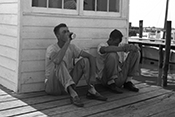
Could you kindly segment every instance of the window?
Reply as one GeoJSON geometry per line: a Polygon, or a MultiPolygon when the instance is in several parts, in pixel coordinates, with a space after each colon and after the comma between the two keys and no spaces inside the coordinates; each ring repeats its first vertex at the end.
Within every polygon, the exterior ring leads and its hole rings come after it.
{"type": "Polygon", "coordinates": [[[96,11],[99,12],[97,11],[108,12],[119,12],[120,0],[84,0],[84,10],[91,11],[96,11]]]}
{"type": "Polygon", "coordinates": [[[50,12],[60,13],[67,14],[85,15],[100,16],[112,16],[117,17],[115,16],[120,16],[120,14],[121,0],[32,0],[32,8],[36,10],[34,11],[41,11],[49,13],[50,12]],[[51,9],[48,9],[49,8],[51,9]]]}
{"type": "Polygon", "coordinates": [[[72,9],[73,10],[77,8],[76,0],[32,0],[32,7],[41,7],[52,8],[67,9],[72,9]]]}
{"type": "Polygon", "coordinates": [[[35,7],[46,7],[47,3],[46,0],[45,1],[43,0],[32,0],[32,6],[35,7]]]}

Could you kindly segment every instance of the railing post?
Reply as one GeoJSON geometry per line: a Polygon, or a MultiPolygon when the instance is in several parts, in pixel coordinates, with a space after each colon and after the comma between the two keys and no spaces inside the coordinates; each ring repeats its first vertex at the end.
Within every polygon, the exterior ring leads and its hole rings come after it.
{"type": "Polygon", "coordinates": [[[131,21],[130,23],[129,21],[129,29],[131,29],[132,25],[131,21]]]}
{"type": "MultiPolygon", "coordinates": [[[[159,75],[157,81],[157,85],[159,85],[159,87],[162,83],[162,78],[161,80],[162,76],[162,72],[163,60],[163,48],[161,44],[159,47],[159,75]]],[[[167,21],[168,11],[169,0],[167,0],[166,3],[166,9],[165,13],[164,26],[164,30],[165,30],[167,26],[165,25],[167,25],[167,21]]],[[[163,39],[165,39],[165,32],[163,32],[163,39]]]]}
{"type": "Polygon", "coordinates": [[[142,38],[143,34],[143,20],[139,20],[139,38],[142,38]]]}
{"type": "Polygon", "coordinates": [[[162,74],[163,84],[161,85],[166,86],[167,86],[167,77],[169,64],[169,60],[171,45],[171,21],[167,21],[166,30],[166,34],[165,49],[165,58],[163,68],[163,76],[162,74]]]}
{"type": "Polygon", "coordinates": [[[163,54],[163,48],[161,44],[159,47],[159,55],[158,68],[158,72],[159,70],[158,74],[159,72],[157,79],[157,85],[160,86],[161,86],[162,82],[162,73],[163,61],[163,57],[164,59],[163,54]]]}
{"type": "MultiPolygon", "coordinates": [[[[139,20],[139,38],[142,38],[143,34],[143,20],[139,20]]],[[[139,44],[140,50],[140,63],[142,63],[143,55],[142,50],[142,46],[143,45],[139,44]]]]}

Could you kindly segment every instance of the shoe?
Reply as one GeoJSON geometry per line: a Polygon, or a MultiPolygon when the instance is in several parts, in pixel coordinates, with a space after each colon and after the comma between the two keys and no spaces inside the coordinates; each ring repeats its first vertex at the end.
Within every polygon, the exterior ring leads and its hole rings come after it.
{"type": "Polygon", "coordinates": [[[96,92],[96,94],[93,94],[88,91],[86,95],[87,98],[89,99],[93,99],[102,101],[106,101],[108,99],[100,94],[101,93],[96,92]]]}
{"type": "Polygon", "coordinates": [[[81,101],[79,97],[77,96],[73,97],[75,98],[71,97],[70,98],[71,103],[78,107],[83,107],[84,105],[81,101]]]}
{"type": "Polygon", "coordinates": [[[115,83],[113,83],[107,86],[110,90],[111,91],[115,93],[120,94],[124,92],[119,88],[117,87],[115,83]]]}
{"type": "Polygon", "coordinates": [[[139,89],[135,87],[133,83],[130,81],[125,83],[124,84],[124,88],[134,92],[138,92],[139,90],[139,89]]]}

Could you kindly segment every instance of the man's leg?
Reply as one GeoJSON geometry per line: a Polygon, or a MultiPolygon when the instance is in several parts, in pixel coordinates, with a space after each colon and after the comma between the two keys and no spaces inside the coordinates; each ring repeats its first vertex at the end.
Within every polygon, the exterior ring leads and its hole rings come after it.
{"type": "Polygon", "coordinates": [[[139,76],[140,74],[140,62],[139,64],[140,58],[140,52],[138,51],[134,51],[129,53],[127,58],[123,64],[122,67],[122,73],[124,77],[130,77],[139,76]]]}
{"type": "Polygon", "coordinates": [[[131,89],[133,91],[137,92],[138,90],[138,89],[134,87],[133,83],[131,82],[132,78],[132,77],[139,76],[140,74],[140,64],[139,66],[140,60],[140,52],[138,51],[134,51],[129,53],[127,58],[123,64],[122,69],[123,80],[124,79],[122,82],[123,83],[125,88],[129,87],[128,88],[129,90],[131,89]]]}
{"type": "Polygon", "coordinates": [[[85,78],[86,81],[88,86],[88,92],[90,92],[93,96],[97,96],[98,97],[93,97],[99,100],[105,101],[107,98],[104,97],[99,94],[96,90],[92,84],[93,84],[92,81],[92,80],[96,80],[94,79],[90,79],[90,64],[88,59],[87,58],[83,58],[81,59],[76,63],[74,68],[71,72],[71,75],[75,83],[78,84],[78,83],[81,78],[85,78]]]}
{"type": "Polygon", "coordinates": [[[72,78],[67,69],[64,62],[61,62],[59,66],[58,65],[56,69],[57,71],[56,75],[58,79],[61,83],[65,89],[66,93],[67,91],[69,95],[70,94],[71,97],[70,98],[71,102],[75,105],[81,107],[85,105],[83,104],[78,96],[78,95],[75,90],[74,87],[75,87],[75,83],[72,78]]]}
{"type": "Polygon", "coordinates": [[[68,92],[68,90],[67,90],[69,86],[74,85],[75,85],[75,83],[69,73],[66,67],[64,62],[61,62],[59,66],[56,66],[56,77],[60,82],[63,86],[66,92],[68,92]]]}
{"type": "Polygon", "coordinates": [[[46,84],[46,88],[45,86],[46,93],[53,95],[60,95],[64,92],[66,92],[64,91],[68,92],[67,90],[68,86],[75,84],[71,77],[70,76],[68,72],[66,67],[65,66],[64,62],[61,62],[59,66],[57,64],[56,68],[53,68],[53,70],[50,75],[47,79],[46,84]]]}
{"type": "Polygon", "coordinates": [[[106,84],[107,86],[108,82],[112,81],[116,78],[118,78],[120,69],[119,66],[119,58],[118,54],[114,53],[109,53],[106,57],[106,58],[104,62],[104,66],[102,80],[103,84],[106,84]]]}
{"type": "Polygon", "coordinates": [[[90,82],[89,84],[90,79],[89,81],[90,72],[89,67],[90,69],[88,59],[84,58],[83,58],[79,60],[78,60],[74,67],[74,69],[72,70],[70,74],[72,77],[76,85],[77,85],[79,81],[82,77],[85,78],[88,83],[89,86],[90,82]]]}
{"type": "Polygon", "coordinates": [[[103,84],[108,86],[111,90],[112,91],[116,93],[122,93],[122,90],[118,87],[116,86],[115,81],[117,79],[121,79],[120,77],[120,73],[121,69],[119,63],[120,65],[119,58],[119,57],[117,53],[109,53],[109,55],[108,53],[104,62],[105,65],[103,66],[105,66],[103,70],[102,82],[103,84]]]}

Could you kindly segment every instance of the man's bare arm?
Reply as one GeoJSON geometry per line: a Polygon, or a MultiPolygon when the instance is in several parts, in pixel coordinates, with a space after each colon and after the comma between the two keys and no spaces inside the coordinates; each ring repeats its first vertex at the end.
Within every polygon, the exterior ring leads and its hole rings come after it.
{"type": "Polygon", "coordinates": [[[112,46],[102,47],[100,48],[100,52],[101,54],[115,52],[123,52],[136,51],[140,49],[136,46],[131,44],[125,44],[122,46],[112,46]]]}
{"type": "Polygon", "coordinates": [[[88,58],[88,59],[90,63],[90,72],[91,76],[89,77],[94,78],[95,78],[96,66],[95,58],[90,54],[84,51],[82,51],[80,56],[85,57],[83,58],[88,58]]]}
{"type": "Polygon", "coordinates": [[[52,61],[56,64],[60,64],[63,59],[66,52],[69,46],[70,42],[71,41],[67,41],[64,45],[60,50],[61,51],[57,51],[59,52],[53,54],[52,56],[51,54],[50,60],[52,61]]]}

